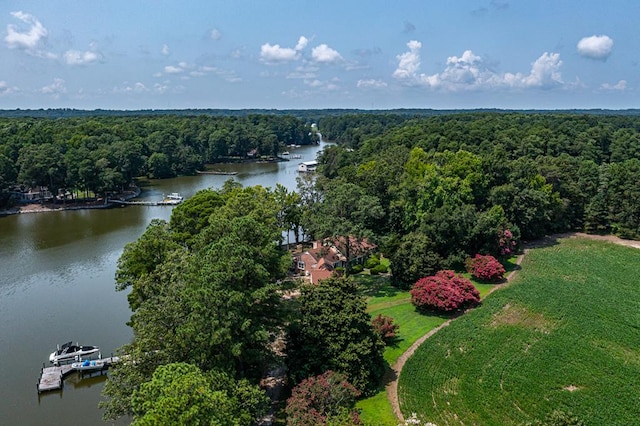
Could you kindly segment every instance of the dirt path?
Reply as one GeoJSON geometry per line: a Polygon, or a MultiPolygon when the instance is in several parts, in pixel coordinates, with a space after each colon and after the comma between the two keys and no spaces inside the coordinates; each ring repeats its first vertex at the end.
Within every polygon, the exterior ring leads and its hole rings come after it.
{"type": "MultiPolygon", "coordinates": [[[[441,329],[449,325],[457,317],[449,320],[437,327],[431,330],[414,342],[408,350],[400,356],[396,362],[387,373],[385,379],[387,396],[400,423],[404,423],[404,418],[399,406],[398,389],[398,379],[404,365],[422,343],[441,329]]],[[[581,233],[566,233],[552,236],[546,237],[541,240],[526,244],[522,254],[518,256],[515,263],[519,266],[528,250],[532,248],[541,247],[552,244],[559,239],[566,238],[574,238],[578,237],[611,242],[617,244],[636,248],[640,249],[640,241],[629,240],[625,240],[615,236],[608,235],[604,236],[581,233]]],[[[505,283],[494,286],[491,290],[485,297],[486,297],[498,288],[502,288],[507,284],[513,280],[519,268],[517,268],[508,274],[505,283]]]]}

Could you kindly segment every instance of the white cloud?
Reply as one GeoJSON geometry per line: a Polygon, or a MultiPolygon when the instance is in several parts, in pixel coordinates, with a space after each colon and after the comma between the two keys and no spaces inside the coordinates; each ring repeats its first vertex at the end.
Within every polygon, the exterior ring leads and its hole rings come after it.
{"type": "Polygon", "coordinates": [[[335,50],[331,48],[325,44],[320,44],[320,45],[312,49],[312,57],[314,61],[322,63],[331,63],[341,61],[343,60],[342,56],[335,50]]]}
{"type": "Polygon", "coordinates": [[[387,87],[387,83],[381,80],[369,79],[365,79],[367,80],[358,80],[357,85],[358,88],[382,88],[387,87]]]}
{"type": "Polygon", "coordinates": [[[497,73],[485,65],[481,57],[475,54],[470,50],[466,50],[460,57],[451,56],[447,59],[445,68],[442,72],[431,75],[419,73],[421,62],[420,51],[422,46],[420,42],[413,40],[408,43],[409,51],[397,56],[398,66],[392,76],[404,84],[422,86],[435,89],[450,91],[477,90],[495,88],[549,88],[563,84],[560,68],[562,64],[559,54],[546,52],[533,62],[530,74],[514,73],[497,73]]]}
{"type": "Polygon", "coordinates": [[[9,87],[5,81],[0,81],[0,96],[1,96],[14,93],[18,91],[19,90],[15,87],[9,87]]]}
{"type": "Polygon", "coordinates": [[[601,87],[602,89],[606,90],[619,91],[623,91],[627,89],[627,81],[625,80],[620,80],[619,82],[614,85],[613,85],[606,83],[602,84],[601,87]]]}
{"type": "Polygon", "coordinates": [[[402,80],[407,80],[414,79],[415,75],[419,68],[421,63],[420,60],[420,50],[422,45],[419,41],[411,40],[407,44],[410,50],[397,56],[399,63],[397,69],[393,72],[393,77],[402,80]]]}
{"type": "Polygon", "coordinates": [[[261,51],[260,56],[262,61],[269,63],[280,62],[288,62],[293,61],[299,58],[299,54],[297,50],[290,48],[284,48],[277,44],[273,45],[266,43],[261,46],[261,51]]]}
{"type": "Polygon", "coordinates": [[[39,20],[32,15],[19,11],[11,12],[11,15],[29,26],[29,28],[22,31],[15,25],[11,24],[7,25],[7,35],[5,36],[5,40],[9,48],[17,48],[29,50],[33,50],[39,45],[41,40],[45,39],[48,35],[47,29],[41,24],[39,20]]]}
{"type": "Polygon", "coordinates": [[[261,46],[260,59],[265,63],[290,62],[300,59],[302,50],[308,45],[308,40],[305,36],[300,36],[296,44],[295,48],[282,47],[278,44],[273,45],[266,43],[261,46]]]}
{"type": "Polygon", "coordinates": [[[168,45],[166,44],[164,44],[162,48],[161,52],[164,56],[168,56],[170,54],[170,50],[168,45]]]}
{"type": "Polygon", "coordinates": [[[215,28],[210,31],[210,38],[215,41],[217,41],[221,39],[222,38],[222,34],[221,31],[215,28]]]}
{"type": "Polygon", "coordinates": [[[52,84],[42,87],[41,92],[42,93],[47,95],[51,95],[54,99],[59,99],[60,95],[66,93],[67,90],[65,86],[65,80],[59,78],[55,78],[52,84]]]}
{"type": "Polygon", "coordinates": [[[299,51],[303,49],[307,46],[308,42],[308,40],[306,37],[302,36],[300,36],[295,48],[296,51],[299,51]]]}
{"type": "Polygon", "coordinates": [[[521,80],[525,87],[551,87],[563,83],[560,69],[562,62],[558,53],[552,53],[544,52],[532,65],[531,73],[521,80]]]}
{"type": "Polygon", "coordinates": [[[182,73],[186,70],[185,69],[179,66],[178,66],[169,65],[164,67],[164,72],[168,74],[177,74],[182,73]]]}
{"type": "Polygon", "coordinates": [[[90,50],[86,51],[69,50],[65,52],[63,57],[66,63],[70,65],[86,65],[97,61],[102,59],[102,54],[97,50],[97,46],[94,42],[90,46],[90,50]]]}
{"type": "Polygon", "coordinates": [[[4,39],[7,46],[12,49],[20,49],[32,56],[48,59],[57,59],[57,55],[53,53],[43,50],[41,46],[48,36],[48,30],[41,24],[39,20],[32,15],[21,11],[11,12],[12,16],[26,24],[27,28],[21,28],[12,24],[7,25],[7,34],[4,39]]]}
{"type": "Polygon", "coordinates": [[[610,55],[612,51],[614,43],[612,39],[605,35],[595,35],[583,38],[578,42],[577,47],[578,52],[581,56],[593,59],[602,60],[606,60],[610,55]]]}

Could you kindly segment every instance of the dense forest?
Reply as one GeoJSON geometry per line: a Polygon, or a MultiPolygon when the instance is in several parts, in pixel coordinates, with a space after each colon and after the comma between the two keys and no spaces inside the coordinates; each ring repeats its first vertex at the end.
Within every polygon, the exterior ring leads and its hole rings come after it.
{"type": "MultiPolygon", "coordinates": [[[[288,115],[119,117],[44,119],[30,118],[0,119],[0,189],[5,191],[14,184],[80,188],[100,192],[129,183],[135,176],[166,177],[192,173],[206,162],[218,161],[256,149],[259,155],[276,155],[283,144],[313,143],[309,122],[316,122],[325,139],[336,142],[322,151],[318,174],[300,176],[297,189],[245,187],[229,180],[222,189],[201,191],[174,209],[170,222],[155,220],[138,240],[126,246],[118,264],[117,289],[128,290],[134,340],[121,351],[137,361],[116,365],[105,388],[105,416],[111,419],[128,413],[140,424],[185,420],[171,416],[188,413],[190,421],[215,419],[221,424],[251,424],[268,406],[257,384],[266,371],[285,361],[291,385],[328,382],[327,371],[337,372],[356,388],[348,397],[371,394],[378,387],[385,367],[382,353],[385,344],[372,328],[364,301],[349,277],[351,241],[372,241],[391,262],[393,284],[406,289],[419,279],[443,269],[463,269],[465,260],[478,253],[502,257],[511,255],[521,240],[532,240],[551,233],[577,231],[612,233],[627,238],[640,238],[640,119],[637,115],[500,112],[460,112],[449,114],[384,113],[322,114],[309,121],[288,115]],[[314,287],[287,280],[292,255],[281,247],[283,231],[291,230],[309,240],[328,238],[345,243],[346,278],[333,278],[314,287]],[[296,286],[301,294],[295,302],[285,300],[281,295],[296,286]],[[193,399],[184,398],[195,385],[207,391],[193,399]]],[[[352,413],[337,410],[332,424],[342,424],[352,413]]]]}
{"type": "Polygon", "coordinates": [[[211,116],[207,115],[187,116],[101,116],[66,118],[0,118],[0,207],[8,202],[10,190],[20,185],[24,188],[46,186],[56,195],[61,189],[100,194],[120,191],[137,177],[163,178],[193,174],[206,164],[234,158],[241,159],[251,155],[255,158],[276,157],[285,145],[294,144],[302,145],[314,143],[318,137],[310,131],[310,125],[292,116],[278,115],[248,115],[242,116],[211,116]]]}

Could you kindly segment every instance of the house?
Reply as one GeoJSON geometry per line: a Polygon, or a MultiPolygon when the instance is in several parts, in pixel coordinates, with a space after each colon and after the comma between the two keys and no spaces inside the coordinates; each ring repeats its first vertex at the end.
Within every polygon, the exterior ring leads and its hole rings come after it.
{"type": "Polygon", "coordinates": [[[15,200],[20,203],[34,203],[44,201],[50,201],[53,197],[53,196],[47,187],[42,187],[38,186],[38,187],[29,188],[27,192],[18,187],[14,188],[11,192],[11,198],[15,200]]]}
{"type": "MultiPolygon", "coordinates": [[[[323,241],[314,241],[310,249],[294,254],[294,263],[295,269],[304,274],[311,283],[316,284],[321,280],[330,278],[333,274],[336,268],[346,268],[347,264],[346,251],[345,238],[339,238],[334,240],[327,239],[323,241]]],[[[360,240],[352,236],[349,239],[349,264],[363,263],[377,247],[365,239],[360,240]]]]}
{"type": "Polygon", "coordinates": [[[319,162],[315,161],[309,161],[305,162],[299,163],[298,168],[298,172],[315,172],[317,168],[319,162]]]}

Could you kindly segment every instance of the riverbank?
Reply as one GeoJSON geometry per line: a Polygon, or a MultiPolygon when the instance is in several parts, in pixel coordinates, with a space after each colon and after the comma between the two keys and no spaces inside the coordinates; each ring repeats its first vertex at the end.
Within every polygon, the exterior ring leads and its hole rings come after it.
{"type": "MultiPolygon", "coordinates": [[[[108,198],[105,202],[103,198],[93,199],[82,199],[68,200],[64,202],[40,202],[24,204],[19,204],[6,209],[0,210],[0,217],[17,214],[53,212],[72,210],[97,209],[104,209],[119,206],[115,203],[110,203],[108,198]]],[[[140,189],[136,186],[132,186],[132,190],[113,195],[109,198],[124,201],[140,196],[140,189]]]]}
{"type": "Polygon", "coordinates": [[[17,214],[34,213],[53,212],[70,210],[93,209],[101,209],[114,207],[114,204],[110,203],[105,204],[104,201],[85,201],[81,202],[68,202],[64,204],[58,203],[38,203],[22,204],[6,209],[0,211],[0,217],[17,214]]]}

